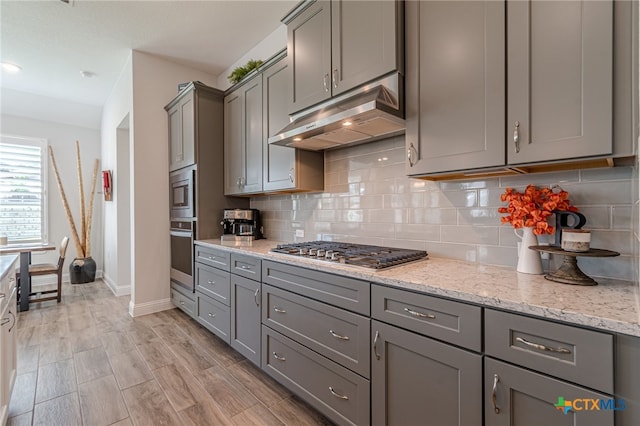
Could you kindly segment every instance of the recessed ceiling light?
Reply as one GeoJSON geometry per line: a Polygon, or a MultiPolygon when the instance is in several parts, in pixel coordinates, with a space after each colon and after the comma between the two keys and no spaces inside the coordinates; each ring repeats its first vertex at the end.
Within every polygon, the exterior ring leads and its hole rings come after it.
{"type": "Polygon", "coordinates": [[[352,124],[352,122],[350,121],[346,121],[341,124],[346,127],[348,126],[351,126],[352,124]]]}
{"type": "Polygon", "coordinates": [[[6,62],[2,62],[2,69],[10,73],[16,73],[22,70],[22,69],[23,68],[18,65],[12,63],[6,62]]]}
{"type": "Polygon", "coordinates": [[[83,71],[80,71],[80,75],[84,78],[92,78],[96,76],[97,75],[93,72],[85,70],[81,70],[83,71]]]}
{"type": "Polygon", "coordinates": [[[300,137],[295,137],[294,136],[293,141],[296,142],[302,141],[302,138],[300,137]]]}

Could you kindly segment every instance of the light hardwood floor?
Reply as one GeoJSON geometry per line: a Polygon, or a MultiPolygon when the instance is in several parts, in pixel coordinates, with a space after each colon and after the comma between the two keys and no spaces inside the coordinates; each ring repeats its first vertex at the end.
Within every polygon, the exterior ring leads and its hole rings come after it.
{"type": "Polygon", "coordinates": [[[128,315],[129,297],[115,297],[102,281],[88,284],[63,284],[63,303],[47,302],[32,304],[29,311],[20,313],[18,327],[18,374],[10,405],[8,425],[41,425],[54,426],[91,425],[327,425],[331,423],[270,378],[226,344],[177,309],[134,318],[128,315]]]}

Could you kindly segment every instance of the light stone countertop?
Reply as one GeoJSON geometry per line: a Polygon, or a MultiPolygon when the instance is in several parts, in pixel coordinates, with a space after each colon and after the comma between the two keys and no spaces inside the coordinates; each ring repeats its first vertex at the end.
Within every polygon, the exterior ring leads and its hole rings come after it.
{"type": "Polygon", "coordinates": [[[599,286],[576,286],[557,283],[546,280],[543,275],[531,275],[519,273],[510,268],[486,265],[444,258],[432,257],[379,271],[370,271],[360,268],[269,252],[279,242],[267,240],[255,240],[251,246],[232,246],[222,245],[219,240],[199,240],[196,244],[259,257],[266,259],[383,284],[472,303],[598,329],[640,337],[640,288],[637,283],[608,279],[597,279],[599,286]]]}
{"type": "Polygon", "coordinates": [[[10,268],[12,267],[17,267],[17,263],[13,266],[14,260],[15,262],[18,257],[18,255],[13,254],[9,255],[1,255],[0,258],[0,279],[3,279],[8,273],[11,269],[10,268]]]}

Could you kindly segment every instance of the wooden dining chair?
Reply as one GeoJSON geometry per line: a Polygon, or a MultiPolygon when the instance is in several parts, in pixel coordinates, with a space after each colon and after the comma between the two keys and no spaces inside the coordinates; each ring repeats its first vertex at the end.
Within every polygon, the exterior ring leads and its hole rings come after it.
{"type": "Polygon", "coordinates": [[[35,303],[44,301],[55,300],[59,303],[61,302],[62,284],[62,274],[64,261],[69,240],[69,238],[65,236],[62,240],[59,251],[59,258],[57,264],[33,264],[29,265],[29,273],[30,277],[46,275],[57,275],[57,289],[38,291],[34,291],[34,288],[32,284],[32,291],[29,295],[29,303],[35,303]]]}

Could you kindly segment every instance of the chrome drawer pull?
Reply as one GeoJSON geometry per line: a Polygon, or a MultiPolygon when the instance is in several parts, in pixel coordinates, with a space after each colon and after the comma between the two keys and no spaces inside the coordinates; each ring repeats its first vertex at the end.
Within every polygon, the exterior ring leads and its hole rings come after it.
{"type": "Polygon", "coordinates": [[[185,305],[184,301],[180,301],[181,306],[182,305],[185,305]]]}
{"type": "Polygon", "coordinates": [[[556,348],[549,347],[544,345],[531,342],[528,341],[520,337],[516,337],[516,341],[520,342],[526,345],[534,348],[538,350],[545,351],[554,352],[564,354],[572,354],[571,350],[562,347],[556,348]]]}
{"type": "Polygon", "coordinates": [[[520,123],[519,121],[515,121],[514,126],[514,130],[513,139],[516,153],[519,153],[520,149],[520,138],[519,131],[520,123]]]}
{"type": "Polygon", "coordinates": [[[259,297],[260,292],[260,288],[257,288],[254,294],[254,299],[256,306],[260,306],[259,297]]]}
{"type": "Polygon", "coordinates": [[[217,258],[214,256],[208,256],[208,259],[210,260],[214,260],[217,258]]]}
{"type": "Polygon", "coordinates": [[[408,308],[404,308],[404,311],[416,317],[421,318],[435,319],[436,317],[435,315],[429,314],[425,314],[418,312],[412,310],[408,308]]]}
{"type": "Polygon", "coordinates": [[[207,284],[213,285],[216,283],[212,281],[207,281],[207,284]]]}
{"type": "Polygon", "coordinates": [[[280,361],[286,361],[286,358],[278,355],[274,350],[272,353],[275,359],[279,360],[280,361]]]}
{"type": "Polygon", "coordinates": [[[347,396],[343,395],[340,394],[335,392],[331,386],[329,386],[329,389],[332,395],[336,397],[344,400],[348,400],[349,399],[347,396]]]}
{"type": "Polygon", "coordinates": [[[247,269],[251,269],[249,266],[245,265],[241,265],[241,269],[245,270],[247,269]]]}
{"type": "Polygon", "coordinates": [[[0,293],[0,298],[5,298],[6,296],[6,294],[4,293],[0,293]]]}
{"type": "Polygon", "coordinates": [[[274,307],[273,310],[278,313],[286,313],[286,310],[276,307],[274,307]]]}
{"type": "Polygon", "coordinates": [[[332,330],[329,330],[329,333],[334,337],[341,340],[349,340],[351,339],[347,336],[344,336],[336,333],[332,330]]]}
{"type": "Polygon", "coordinates": [[[377,344],[379,337],[379,331],[376,331],[376,332],[373,343],[373,348],[374,354],[377,360],[380,360],[380,355],[377,351],[377,344]]]}
{"type": "Polygon", "coordinates": [[[208,316],[212,318],[216,316],[216,314],[208,313],[208,316]]]}
{"type": "Polygon", "coordinates": [[[495,414],[500,414],[501,410],[497,405],[497,386],[500,380],[498,374],[494,374],[494,379],[492,391],[492,401],[494,409],[495,414]]]}

